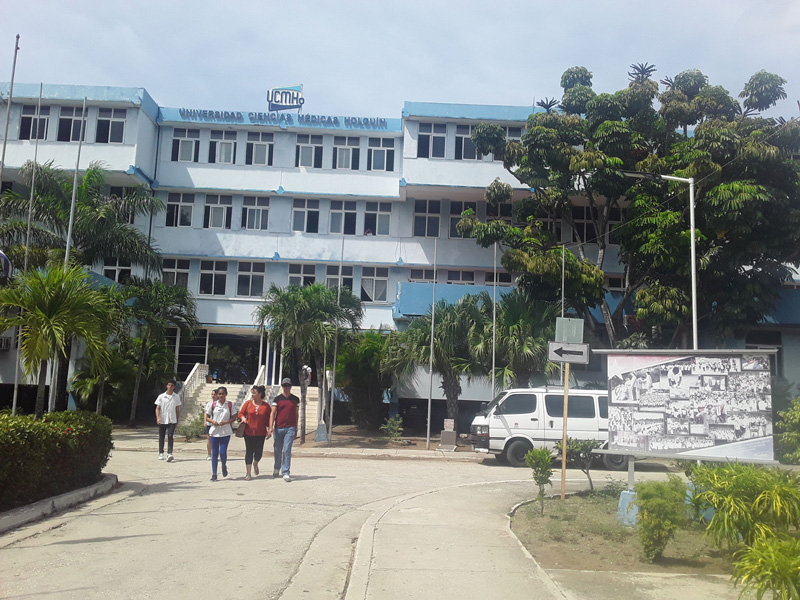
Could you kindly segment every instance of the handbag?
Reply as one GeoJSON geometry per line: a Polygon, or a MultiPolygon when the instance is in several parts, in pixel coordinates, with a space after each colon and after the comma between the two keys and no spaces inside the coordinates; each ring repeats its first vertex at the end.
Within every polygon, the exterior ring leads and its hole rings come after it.
{"type": "MultiPolygon", "coordinates": [[[[235,436],[239,438],[241,438],[245,436],[245,434],[246,422],[240,422],[235,432],[235,436]]],[[[246,413],[246,409],[244,412],[246,413]]]]}

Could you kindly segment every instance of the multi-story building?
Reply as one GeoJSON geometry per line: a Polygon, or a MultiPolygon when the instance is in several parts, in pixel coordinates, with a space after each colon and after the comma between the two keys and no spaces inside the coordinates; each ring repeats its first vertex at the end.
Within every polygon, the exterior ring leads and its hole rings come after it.
{"type": "MultiPolygon", "coordinates": [[[[266,111],[266,106],[250,111],[160,107],[144,89],[45,85],[38,121],[36,115],[39,85],[16,84],[10,112],[3,188],[18,183],[20,167],[33,156],[37,136],[39,162],[51,161],[66,169],[74,168],[82,122],[85,129],[80,167],[99,160],[108,172],[107,182],[115,188],[144,184],[164,201],[167,211],[147,217],[137,217],[134,224],[148,234],[164,257],[163,279],[186,287],[196,296],[202,331],[194,343],[177,343],[179,371],[183,375],[217,343],[259,344],[252,313],[270,284],[344,283],[365,302],[364,328],[393,329],[430,308],[434,278],[437,297],[454,300],[466,293],[490,290],[495,278],[494,253],[460,237],[455,226],[463,210],[472,208],[480,218],[512,220],[510,206],[486,206],[483,190],[496,178],[513,186],[518,197],[528,194],[494,157],[477,154],[470,137],[472,127],[484,121],[501,125],[510,138],[521,138],[531,107],[406,102],[400,119],[266,111]]],[[[752,339],[733,343],[781,347],[777,371],[799,362],[800,342],[791,328],[800,321],[781,307],[775,317],[784,321],[755,332],[752,339]]],[[[116,281],[130,273],[131,267],[110,256],[94,270],[116,281]]],[[[616,247],[611,244],[607,264],[610,294],[622,270],[614,260],[616,247]]],[[[13,360],[0,360],[0,382],[13,379],[13,360]]],[[[480,385],[465,393],[465,399],[486,400],[492,394],[480,385]]],[[[497,285],[510,287],[514,277],[498,268],[497,285]]],[[[561,229],[562,241],[569,244],[573,233],[565,223],[561,229]]],[[[602,379],[600,371],[586,374],[588,380],[602,379]]],[[[0,87],[3,99],[8,97],[8,84],[0,87]]],[[[263,348],[269,358],[275,350],[263,348]]]]}

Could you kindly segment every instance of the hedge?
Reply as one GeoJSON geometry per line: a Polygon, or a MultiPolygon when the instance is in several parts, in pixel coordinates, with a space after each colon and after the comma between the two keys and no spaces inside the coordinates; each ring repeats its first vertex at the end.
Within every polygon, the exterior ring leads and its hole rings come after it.
{"type": "Polygon", "coordinates": [[[27,415],[13,416],[3,411],[0,415],[0,510],[6,510],[92,484],[100,479],[102,469],[107,464],[113,445],[111,439],[112,425],[109,419],[91,412],[62,412],[46,414],[42,420],[38,421],[27,415]]]}

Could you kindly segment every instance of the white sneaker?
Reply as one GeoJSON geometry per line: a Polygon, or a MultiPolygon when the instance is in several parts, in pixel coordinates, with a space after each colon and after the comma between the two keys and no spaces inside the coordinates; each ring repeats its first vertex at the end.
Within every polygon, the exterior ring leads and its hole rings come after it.
{"type": "Polygon", "coordinates": [[[292,479],[289,474],[284,474],[283,476],[283,480],[286,482],[291,482],[292,480],[292,479]]]}
{"type": "Polygon", "coordinates": [[[172,462],[173,460],[173,456],[172,454],[168,454],[167,458],[167,462],[172,462]]]}
{"type": "Polygon", "coordinates": [[[211,461],[212,459],[212,457],[211,456],[207,456],[207,461],[211,461]]]}
{"type": "Polygon", "coordinates": [[[164,460],[164,456],[163,453],[160,453],[158,456],[158,460],[164,460]]]}

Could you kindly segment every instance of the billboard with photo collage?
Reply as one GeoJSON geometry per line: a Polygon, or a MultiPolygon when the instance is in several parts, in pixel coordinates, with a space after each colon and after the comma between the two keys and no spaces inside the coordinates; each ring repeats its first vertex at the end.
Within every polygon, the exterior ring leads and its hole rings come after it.
{"type": "Polygon", "coordinates": [[[684,355],[608,351],[609,433],[609,450],[639,456],[653,455],[692,459],[755,461],[774,461],[770,360],[770,354],[762,352],[689,353],[684,355]]]}

